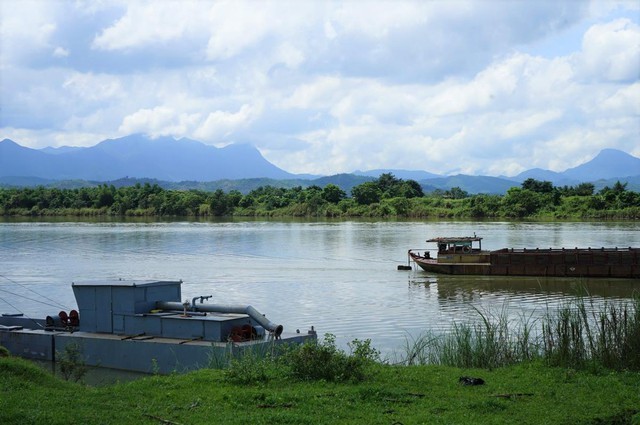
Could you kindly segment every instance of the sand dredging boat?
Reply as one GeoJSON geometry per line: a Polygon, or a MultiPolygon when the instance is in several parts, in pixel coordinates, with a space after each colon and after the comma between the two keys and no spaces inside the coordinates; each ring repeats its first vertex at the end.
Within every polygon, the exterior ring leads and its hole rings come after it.
{"type": "Polygon", "coordinates": [[[437,249],[409,249],[408,259],[427,272],[457,275],[539,276],[564,277],[640,278],[640,248],[627,247],[599,248],[506,248],[495,250],[483,250],[481,244],[483,238],[475,236],[468,237],[439,237],[426,240],[436,244],[437,249]]]}
{"type": "Polygon", "coordinates": [[[183,302],[181,291],[182,281],[147,281],[118,280],[106,281],[74,282],[72,286],[78,308],[69,312],[64,311],[38,319],[28,318],[21,314],[3,314],[0,318],[0,344],[8,349],[12,354],[31,359],[54,361],[72,343],[78,348],[86,365],[142,372],[170,373],[176,371],[186,371],[208,366],[213,361],[239,355],[248,350],[260,353],[268,352],[274,344],[299,344],[318,338],[313,327],[305,332],[285,333],[283,325],[272,322],[250,305],[211,304],[206,301],[212,296],[198,296],[183,302]]]}

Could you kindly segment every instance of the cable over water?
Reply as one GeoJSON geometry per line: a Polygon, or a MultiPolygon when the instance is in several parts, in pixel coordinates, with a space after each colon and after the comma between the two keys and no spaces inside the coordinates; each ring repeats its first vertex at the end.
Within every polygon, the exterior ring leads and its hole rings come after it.
{"type": "Polygon", "coordinates": [[[1,277],[14,284],[19,286],[24,289],[29,291],[49,301],[54,304],[50,304],[40,300],[31,298],[2,289],[0,290],[25,299],[35,302],[50,306],[67,310],[72,309],[67,306],[65,306],[58,302],[44,295],[39,293],[32,289],[16,281],[5,276],[0,274],[0,278],[1,277]]]}

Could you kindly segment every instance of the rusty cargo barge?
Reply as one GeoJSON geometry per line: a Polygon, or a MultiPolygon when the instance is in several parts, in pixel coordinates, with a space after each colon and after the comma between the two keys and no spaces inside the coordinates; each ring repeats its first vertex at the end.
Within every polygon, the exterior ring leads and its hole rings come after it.
{"type": "Polygon", "coordinates": [[[601,248],[525,248],[521,249],[509,248],[494,250],[482,250],[482,237],[474,236],[470,237],[439,237],[426,240],[436,244],[437,249],[411,249],[407,252],[410,260],[427,272],[456,275],[538,276],[565,277],[640,278],[640,248],[627,247],[601,248]],[[431,255],[434,250],[436,255],[431,255]]]}

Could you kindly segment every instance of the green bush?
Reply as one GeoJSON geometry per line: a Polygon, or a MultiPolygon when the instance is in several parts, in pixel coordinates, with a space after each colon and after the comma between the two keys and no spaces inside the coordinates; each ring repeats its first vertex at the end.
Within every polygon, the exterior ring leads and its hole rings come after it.
{"type": "Polygon", "coordinates": [[[308,342],[302,345],[281,345],[273,347],[272,351],[262,353],[251,350],[246,351],[237,357],[230,357],[227,364],[217,360],[216,364],[225,367],[224,374],[226,382],[244,385],[264,383],[276,378],[291,378],[304,381],[353,382],[359,382],[369,378],[371,367],[380,360],[380,352],[372,347],[369,339],[363,341],[356,339],[347,344],[352,352],[348,354],[336,347],[335,336],[331,334],[326,334],[323,342],[308,342]]]}
{"type": "Polygon", "coordinates": [[[236,384],[246,385],[266,382],[278,374],[277,366],[270,356],[262,356],[251,350],[243,352],[239,357],[231,359],[227,367],[224,371],[225,378],[228,382],[236,384]]]}
{"type": "Polygon", "coordinates": [[[337,348],[335,342],[335,336],[331,334],[325,334],[324,341],[320,342],[307,343],[296,349],[290,351],[283,358],[289,369],[292,377],[302,380],[349,381],[359,382],[365,380],[368,376],[368,366],[375,362],[379,357],[379,352],[371,347],[370,340],[361,341],[355,340],[349,345],[352,350],[350,355],[337,348]]]}
{"type": "Polygon", "coordinates": [[[57,362],[60,372],[65,380],[72,380],[76,382],[80,381],[88,371],[88,367],[85,364],[81,347],[77,343],[72,343],[65,346],[63,352],[57,352],[57,362]]]}

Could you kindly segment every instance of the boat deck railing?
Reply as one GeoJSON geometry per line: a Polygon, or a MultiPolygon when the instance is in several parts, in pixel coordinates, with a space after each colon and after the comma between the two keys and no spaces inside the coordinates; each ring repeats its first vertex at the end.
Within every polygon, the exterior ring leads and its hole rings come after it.
{"type": "Polygon", "coordinates": [[[506,248],[490,251],[493,253],[555,253],[578,252],[604,252],[608,253],[617,252],[640,252],[640,248],[628,247],[619,247],[607,248],[603,247],[599,248],[585,247],[587,248],[574,247],[576,248],[506,248]]]}

